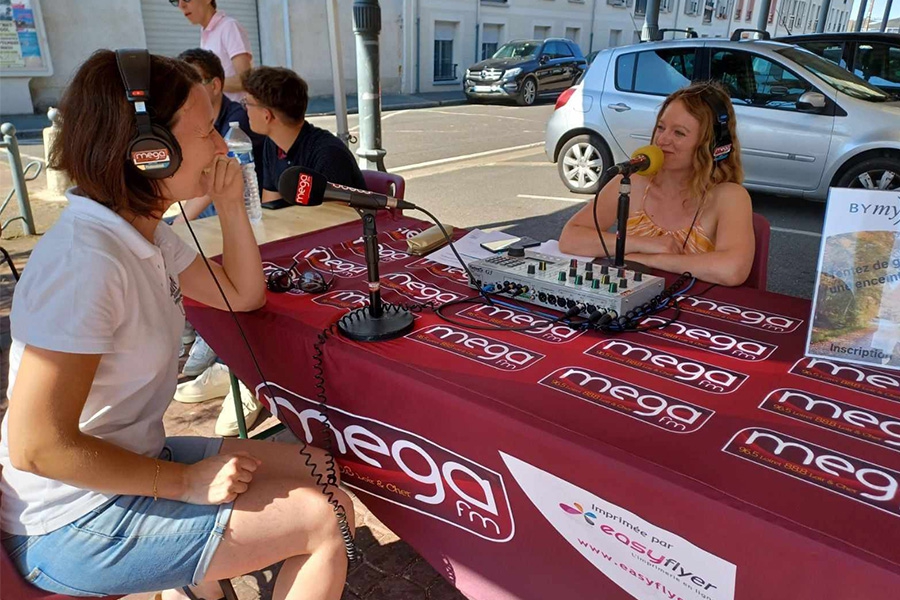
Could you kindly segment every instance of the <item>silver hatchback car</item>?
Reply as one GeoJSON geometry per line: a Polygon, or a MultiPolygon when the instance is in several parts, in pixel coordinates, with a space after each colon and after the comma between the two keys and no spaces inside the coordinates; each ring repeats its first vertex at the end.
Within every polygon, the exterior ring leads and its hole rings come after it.
{"type": "Polygon", "coordinates": [[[559,175],[570,191],[594,194],[598,190],[604,170],[613,163],[626,160],[636,148],[649,143],[657,112],[666,96],[693,81],[713,79],[723,83],[730,94],[735,111],[747,189],[824,200],[829,187],[860,187],[891,190],[900,188],[900,101],[838,66],[796,46],[769,41],[702,38],[653,42],[604,50],[596,58],[580,83],[564,92],[547,124],[545,150],[551,161],[557,162],[559,175]]]}

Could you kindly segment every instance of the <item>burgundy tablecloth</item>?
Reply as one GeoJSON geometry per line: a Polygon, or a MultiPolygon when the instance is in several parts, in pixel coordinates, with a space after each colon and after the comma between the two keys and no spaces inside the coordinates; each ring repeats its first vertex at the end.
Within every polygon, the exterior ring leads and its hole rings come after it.
{"type": "MultiPolygon", "coordinates": [[[[840,600],[900,597],[900,373],[802,358],[810,305],[807,300],[744,289],[716,288],[701,298],[683,300],[681,320],[659,331],[613,336],[579,332],[537,321],[533,332],[480,331],[446,323],[427,310],[418,315],[411,334],[388,342],[363,344],[331,336],[323,347],[326,387],[343,481],[357,491],[365,504],[462,591],[475,599],[522,598],[840,600]]],[[[299,437],[321,444],[322,432],[311,357],[318,333],[367,299],[360,223],[352,223],[271,244],[261,250],[268,269],[299,258],[301,267],[335,272],[335,287],[324,295],[270,294],[265,309],[239,316],[269,384],[265,389],[227,313],[189,305],[189,319],[224,360],[299,437]]],[[[428,224],[405,218],[399,221],[380,220],[382,294],[388,302],[443,302],[470,294],[461,271],[405,254],[405,238],[428,224]]],[[[531,324],[534,315],[472,305],[451,311],[472,322],[531,324]]]]}

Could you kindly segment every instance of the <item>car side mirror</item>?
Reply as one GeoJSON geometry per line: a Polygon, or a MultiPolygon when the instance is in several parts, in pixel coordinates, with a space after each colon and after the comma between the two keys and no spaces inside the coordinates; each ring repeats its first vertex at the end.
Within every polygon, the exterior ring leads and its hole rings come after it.
{"type": "Polygon", "coordinates": [[[826,99],[823,93],[810,91],[801,95],[798,99],[796,103],[797,108],[801,110],[810,110],[822,108],[826,107],[826,99]]]}
{"type": "Polygon", "coordinates": [[[540,56],[539,61],[540,64],[544,64],[548,62],[550,58],[549,55],[544,54],[540,56]]]}

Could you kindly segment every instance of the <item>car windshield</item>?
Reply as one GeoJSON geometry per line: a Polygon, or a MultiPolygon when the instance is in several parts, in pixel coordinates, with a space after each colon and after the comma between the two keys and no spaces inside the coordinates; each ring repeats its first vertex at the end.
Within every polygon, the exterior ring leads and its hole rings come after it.
{"type": "Polygon", "coordinates": [[[499,48],[492,58],[523,58],[535,56],[541,46],[541,42],[514,42],[505,44],[499,48]]]}
{"type": "Polygon", "coordinates": [[[861,78],[839,66],[808,51],[795,47],[776,50],[783,56],[793,61],[802,67],[824,80],[839,91],[851,97],[872,102],[885,102],[895,100],[891,95],[871,85],[861,78]]]}

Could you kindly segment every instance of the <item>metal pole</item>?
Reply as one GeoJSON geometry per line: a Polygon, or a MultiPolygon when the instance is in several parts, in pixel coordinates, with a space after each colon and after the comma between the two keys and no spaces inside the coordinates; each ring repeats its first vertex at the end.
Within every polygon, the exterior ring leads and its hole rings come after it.
{"type": "Polygon", "coordinates": [[[282,7],[283,11],[283,30],[285,49],[285,67],[288,69],[293,69],[292,52],[292,43],[290,23],[290,11],[289,6],[290,0],[283,0],[282,7]]]}
{"type": "Polygon", "coordinates": [[[480,13],[480,6],[481,0],[475,0],[475,60],[472,62],[478,62],[481,60],[480,55],[479,41],[480,13]]]}
{"type": "Polygon", "coordinates": [[[385,171],[384,162],[385,151],[381,146],[381,103],[379,61],[379,35],[381,27],[381,14],[378,0],[355,0],[353,6],[354,32],[356,40],[358,96],[359,102],[359,145],[356,151],[360,168],[364,169],[385,171]]]}
{"type": "Polygon", "coordinates": [[[595,18],[596,12],[597,0],[593,0],[591,15],[590,27],[589,44],[589,55],[593,50],[594,33],[595,23],[595,18]]]}
{"type": "Polygon", "coordinates": [[[338,19],[338,13],[337,0],[326,0],[326,7],[332,68],[334,101],[337,135],[349,147],[350,137],[348,123],[345,91],[344,86],[345,82],[341,49],[340,26],[338,19]]]}
{"type": "Polygon", "coordinates": [[[892,0],[887,0],[882,20],[880,26],[880,32],[885,32],[888,21],[891,8],[892,4],[892,0]]]}
{"type": "Polygon", "coordinates": [[[656,39],[659,31],[659,20],[660,0],[648,0],[647,3],[644,23],[642,28],[641,37],[642,41],[651,41],[656,39]]]}
{"type": "Polygon", "coordinates": [[[768,16],[771,6],[771,0],[761,0],[761,2],[757,16],[756,23],[756,29],[762,31],[766,31],[767,29],[768,16]]]}
{"type": "MultiPolygon", "coordinates": [[[[854,27],[854,32],[860,32],[867,4],[867,0],[861,0],[860,5],[854,27]]],[[[820,14],[820,24],[822,21],[821,12],[820,14]]],[[[817,31],[824,31],[824,29],[819,30],[817,27],[817,31]]]]}
{"type": "Polygon", "coordinates": [[[830,8],[831,0],[822,0],[818,17],[818,20],[816,28],[816,33],[822,33],[825,31],[825,27],[828,14],[830,8]]]}
{"type": "Polygon", "coordinates": [[[5,225],[20,218],[23,223],[23,228],[26,235],[34,235],[36,231],[29,201],[27,187],[18,146],[15,126],[10,123],[3,123],[0,129],[3,135],[4,145],[6,149],[12,173],[13,184],[18,204],[20,216],[9,220],[5,225]]]}
{"type": "Polygon", "coordinates": [[[734,4],[733,0],[730,4],[729,12],[729,16],[727,28],[726,35],[725,37],[730,39],[731,33],[731,28],[735,10],[734,4]]]}

